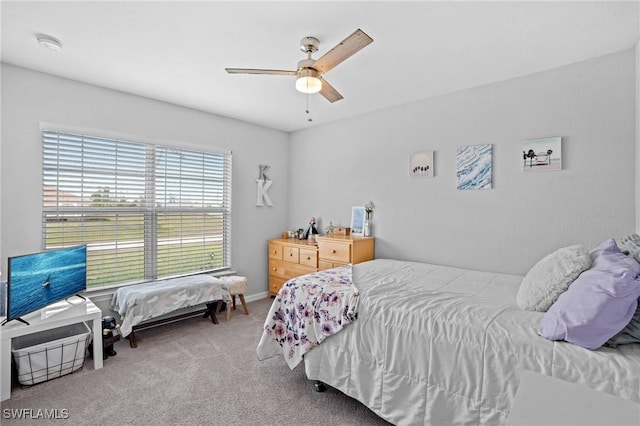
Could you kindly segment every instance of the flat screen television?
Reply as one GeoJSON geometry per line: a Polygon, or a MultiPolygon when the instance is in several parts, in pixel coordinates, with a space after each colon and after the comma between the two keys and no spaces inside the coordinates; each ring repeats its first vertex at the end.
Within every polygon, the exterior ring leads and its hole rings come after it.
{"type": "Polygon", "coordinates": [[[27,323],[20,317],[62,300],[78,294],[86,289],[86,270],[87,250],[85,245],[51,250],[8,258],[7,306],[6,313],[6,319],[3,323],[16,319],[27,323]]]}

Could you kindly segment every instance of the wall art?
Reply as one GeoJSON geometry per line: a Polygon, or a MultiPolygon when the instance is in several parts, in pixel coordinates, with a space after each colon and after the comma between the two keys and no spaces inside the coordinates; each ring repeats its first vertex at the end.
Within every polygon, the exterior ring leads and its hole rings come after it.
{"type": "Polygon", "coordinates": [[[492,144],[482,145],[466,146],[457,148],[456,166],[457,174],[457,189],[492,189],[492,144]]]}
{"type": "Polygon", "coordinates": [[[561,137],[550,137],[546,138],[525,140],[523,144],[522,163],[522,169],[524,173],[547,171],[557,171],[562,169],[562,160],[561,137]]]}
{"type": "Polygon", "coordinates": [[[434,177],[434,172],[433,151],[423,151],[410,154],[409,159],[409,176],[412,178],[421,178],[434,177]]]}

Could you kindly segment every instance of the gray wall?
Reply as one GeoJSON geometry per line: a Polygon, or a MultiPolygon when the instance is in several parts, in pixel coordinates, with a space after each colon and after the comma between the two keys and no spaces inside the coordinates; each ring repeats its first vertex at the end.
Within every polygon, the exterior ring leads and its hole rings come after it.
{"type": "Polygon", "coordinates": [[[288,210],[288,137],[286,133],[141,97],[64,79],[2,63],[2,133],[0,181],[0,199],[2,271],[6,271],[6,257],[41,250],[42,175],[41,170],[42,156],[40,123],[51,123],[71,129],[88,130],[107,135],[132,137],[138,140],[174,145],[180,144],[200,149],[231,149],[233,153],[233,169],[232,262],[238,272],[248,277],[250,288],[248,294],[266,296],[267,288],[266,274],[267,268],[265,240],[286,229],[288,210]],[[270,176],[274,182],[269,191],[274,207],[256,207],[256,182],[259,164],[271,164],[270,176]]]}
{"type": "Polygon", "coordinates": [[[561,246],[579,243],[592,247],[608,237],[622,236],[635,230],[636,105],[635,94],[635,50],[631,50],[524,77],[401,106],[294,133],[291,137],[290,229],[305,224],[309,216],[318,215],[323,228],[332,220],[334,225],[349,226],[351,207],[374,200],[373,228],[376,238],[376,257],[407,259],[501,272],[523,274],[540,258],[561,246]],[[493,144],[493,190],[456,190],[456,147],[477,144],[493,144]],[[522,142],[528,138],[562,136],[563,171],[529,174],[522,173],[522,142]],[[435,178],[411,181],[408,176],[408,159],[410,152],[435,150],[435,178]]]}
{"type": "Polygon", "coordinates": [[[517,79],[417,102],[290,134],[202,112],[2,64],[2,139],[0,147],[0,251],[4,273],[7,257],[41,249],[41,168],[40,123],[52,123],[74,129],[90,130],[171,144],[185,143],[192,147],[233,149],[233,263],[240,273],[249,277],[249,294],[256,298],[267,294],[266,239],[278,236],[282,230],[305,226],[310,216],[319,216],[321,228],[330,223],[349,226],[351,207],[372,200],[377,204],[373,215],[377,257],[410,259],[487,270],[524,274],[539,258],[563,245],[581,243],[591,247],[608,237],[624,235],[635,230],[636,106],[636,52],[628,51],[517,79]],[[493,143],[493,190],[456,191],[455,153],[458,146],[493,143]],[[521,168],[522,140],[548,136],[563,136],[563,171],[523,175],[521,168]],[[434,149],[436,178],[417,180],[408,179],[408,157],[411,152],[434,149]],[[274,207],[255,207],[255,182],[258,164],[270,164],[274,184],[269,191],[274,207]]]}
{"type": "Polygon", "coordinates": [[[635,178],[636,184],[636,231],[640,233],[640,41],[638,41],[635,46],[636,62],[636,174],[635,178]]]}

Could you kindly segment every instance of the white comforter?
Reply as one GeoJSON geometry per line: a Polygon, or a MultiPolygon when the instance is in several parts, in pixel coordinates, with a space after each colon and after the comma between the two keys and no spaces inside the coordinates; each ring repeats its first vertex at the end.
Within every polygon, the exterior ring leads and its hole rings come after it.
{"type": "Polygon", "coordinates": [[[228,303],[232,301],[228,291],[223,286],[223,281],[211,276],[202,274],[159,281],[123,287],[119,288],[112,296],[111,308],[120,314],[123,320],[119,331],[124,338],[131,333],[132,327],[146,320],[158,317],[180,309],[197,305],[216,300],[222,300],[228,303]]]}
{"type": "Polygon", "coordinates": [[[640,403],[640,344],[635,344],[592,351],[564,342],[551,342],[538,335],[542,314],[520,310],[515,301],[521,276],[472,271],[443,266],[381,259],[353,266],[353,280],[360,292],[357,320],[306,354],[304,358],[305,370],[309,379],[322,381],[361,401],[382,417],[396,424],[503,424],[506,420],[523,371],[528,370],[566,380],[640,403]]]}

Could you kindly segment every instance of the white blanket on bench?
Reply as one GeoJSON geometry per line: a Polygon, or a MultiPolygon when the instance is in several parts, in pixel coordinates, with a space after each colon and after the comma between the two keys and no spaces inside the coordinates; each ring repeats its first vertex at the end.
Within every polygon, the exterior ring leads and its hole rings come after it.
{"type": "Polygon", "coordinates": [[[110,307],[120,314],[122,321],[120,332],[123,338],[130,334],[134,326],[144,321],[185,308],[216,300],[221,300],[227,303],[232,302],[228,291],[223,286],[223,280],[207,275],[194,275],[191,276],[162,280],[119,288],[113,295],[110,307]]]}

